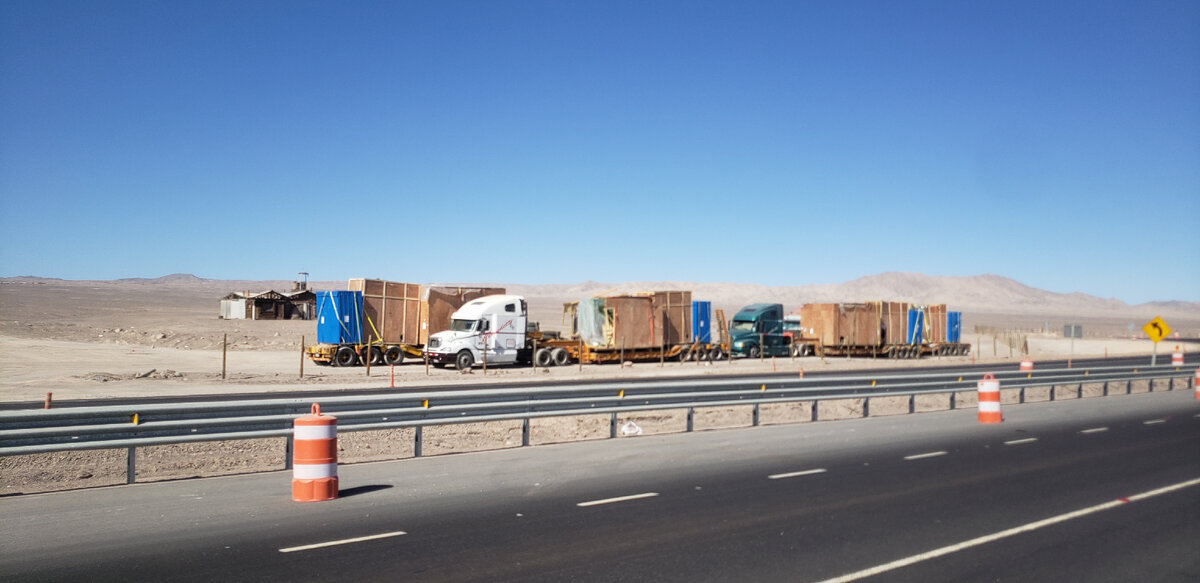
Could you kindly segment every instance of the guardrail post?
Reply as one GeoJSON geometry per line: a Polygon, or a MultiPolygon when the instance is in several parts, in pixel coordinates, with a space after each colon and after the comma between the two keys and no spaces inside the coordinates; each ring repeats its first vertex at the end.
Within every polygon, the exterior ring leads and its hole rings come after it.
{"type": "Polygon", "coordinates": [[[1174,377],[1170,377],[1169,380],[1169,385],[1168,390],[1173,392],[1174,388],[1174,377]]]}
{"type": "Polygon", "coordinates": [[[909,396],[908,411],[909,414],[915,413],[915,394],[909,396]]]}
{"type": "Polygon", "coordinates": [[[1026,401],[1026,389],[1025,387],[1021,387],[1019,393],[1019,403],[1023,405],[1026,401]]]}
{"type": "Polygon", "coordinates": [[[689,407],[687,411],[687,425],[686,432],[692,432],[694,428],[694,407],[689,407]]]}
{"type": "Polygon", "coordinates": [[[522,446],[530,446],[530,421],[528,418],[524,418],[522,425],[522,446]]]}
{"type": "Polygon", "coordinates": [[[135,484],[136,474],[136,447],[127,447],[127,457],[126,470],[127,474],[126,481],[127,484],[135,484]]]}
{"type": "Polygon", "coordinates": [[[815,422],[818,421],[818,417],[819,401],[814,400],[812,403],[811,417],[811,421],[815,422]]]}
{"type": "Polygon", "coordinates": [[[414,457],[418,458],[422,456],[422,443],[423,439],[422,432],[423,426],[416,426],[414,429],[414,457]]]}
{"type": "Polygon", "coordinates": [[[1127,379],[1126,384],[1126,395],[1131,394],[1131,382],[1133,382],[1129,379],[1127,379]]]}
{"type": "Polygon", "coordinates": [[[951,392],[949,400],[949,410],[956,410],[956,398],[957,392],[951,392]]]}
{"type": "Polygon", "coordinates": [[[1148,386],[1149,384],[1148,392],[1153,392],[1154,390],[1154,377],[1153,379],[1152,377],[1148,379],[1148,386]]]}
{"type": "Polygon", "coordinates": [[[617,438],[617,414],[615,411],[611,413],[610,422],[610,438],[617,438]]]}
{"type": "Polygon", "coordinates": [[[1083,397],[1083,383],[1078,384],[1077,393],[1077,399],[1082,399],[1083,397]]]}
{"type": "Polygon", "coordinates": [[[1050,386],[1049,397],[1049,401],[1053,402],[1054,401],[1056,400],[1056,388],[1055,384],[1050,386]]]}
{"type": "Polygon", "coordinates": [[[869,417],[869,409],[870,397],[864,397],[863,402],[863,412],[862,417],[865,418],[869,417]]]}
{"type": "Polygon", "coordinates": [[[760,407],[757,403],[753,406],[752,421],[752,426],[756,427],[760,425],[760,407]]]}
{"type": "Polygon", "coordinates": [[[289,433],[286,438],[285,443],[285,470],[293,470],[294,439],[294,433],[289,433]]]}
{"type": "Polygon", "coordinates": [[[1106,380],[1103,384],[1103,396],[1107,397],[1109,394],[1109,384],[1106,380]]]}

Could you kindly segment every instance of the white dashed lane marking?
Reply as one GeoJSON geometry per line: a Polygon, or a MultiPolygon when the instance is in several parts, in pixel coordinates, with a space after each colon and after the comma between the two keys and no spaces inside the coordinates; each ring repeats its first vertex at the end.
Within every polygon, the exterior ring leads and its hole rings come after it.
{"type": "Polygon", "coordinates": [[[903,458],[909,461],[929,458],[947,455],[948,452],[944,451],[936,451],[932,452],[910,455],[903,458]]]}
{"type": "Polygon", "coordinates": [[[1098,433],[1108,431],[1108,427],[1099,427],[1095,428],[1086,429],[1079,432],[1082,434],[1087,434],[1098,433]]]}
{"type": "Polygon", "coordinates": [[[826,472],[826,469],[822,468],[807,470],[786,473],[776,474],[768,476],[768,478],[774,480],[818,474],[826,472]]]}
{"type": "Polygon", "coordinates": [[[293,547],[283,548],[279,549],[279,552],[286,553],[309,550],[354,543],[393,537],[404,535],[408,533],[401,531],[395,531],[386,533],[346,539],[325,542],[293,547]]]}
{"type": "Polygon", "coordinates": [[[1037,442],[1039,438],[1033,437],[1028,438],[1006,441],[1005,440],[1004,445],[1016,445],[1032,443],[1037,442]]]}
{"type": "Polygon", "coordinates": [[[659,494],[655,492],[648,492],[639,494],[589,501],[577,503],[577,507],[587,507],[599,505],[623,502],[659,496],[659,494]]]}
{"type": "Polygon", "coordinates": [[[1150,420],[1147,420],[1142,423],[1145,425],[1151,425],[1164,423],[1167,421],[1164,419],[1154,419],[1150,420]]]}

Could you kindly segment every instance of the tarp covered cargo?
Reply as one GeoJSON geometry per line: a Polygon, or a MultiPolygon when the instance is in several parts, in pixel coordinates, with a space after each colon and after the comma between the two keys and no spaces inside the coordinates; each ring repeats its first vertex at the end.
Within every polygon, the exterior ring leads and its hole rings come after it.
{"type": "Polygon", "coordinates": [[[692,301],[692,338],[694,342],[705,343],[711,342],[711,316],[712,310],[710,301],[692,301]]]}
{"type": "Polygon", "coordinates": [[[363,342],[394,344],[396,343],[415,344],[419,342],[421,327],[421,286],[417,284],[396,282],[375,279],[355,278],[348,281],[348,290],[362,292],[363,304],[363,342]]]}
{"type": "Polygon", "coordinates": [[[318,343],[339,344],[360,342],[362,331],[360,319],[362,303],[362,293],[357,291],[317,291],[316,295],[317,311],[317,339],[318,343]]]}
{"type": "Polygon", "coordinates": [[[438,286],[430,286],[425,288],[422,296],[421,307],[425,316],[421,324],[419,343],[423,345],[427,343],[430,334],[450,329],[451,315],[459,308],[471,301],[489,295],[502,295],[506,293],[506,288],[438,286]]]}

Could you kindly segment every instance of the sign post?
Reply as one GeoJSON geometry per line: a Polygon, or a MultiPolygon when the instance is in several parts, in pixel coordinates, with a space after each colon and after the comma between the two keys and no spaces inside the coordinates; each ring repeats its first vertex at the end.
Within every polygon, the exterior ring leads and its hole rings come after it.
{"type": "Polygon", "coordinates": [[[1170,327],[1160,317],[1156,317],[1144,325],[1142,329],[1154,343],[1152,354],[1151,366],[1156,365],[1156,360],[1157,346],[1158,342],[1171,333],[1170,327]]]}

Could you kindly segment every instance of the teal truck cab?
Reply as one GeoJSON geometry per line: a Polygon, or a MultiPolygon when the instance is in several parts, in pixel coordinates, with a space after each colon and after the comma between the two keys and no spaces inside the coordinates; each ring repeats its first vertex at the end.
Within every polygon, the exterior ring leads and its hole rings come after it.
{"type": "Polygon", "coordinates": [[[790,343],[783,333],[784,310],[782,304],[756,303],[744,307],[734,315],[730,329],[732,355],[756,358],[763,356],[788,356],[790,352],[790,343]]]}

